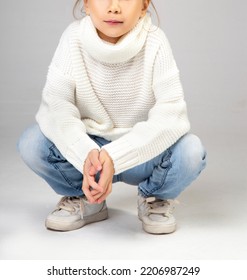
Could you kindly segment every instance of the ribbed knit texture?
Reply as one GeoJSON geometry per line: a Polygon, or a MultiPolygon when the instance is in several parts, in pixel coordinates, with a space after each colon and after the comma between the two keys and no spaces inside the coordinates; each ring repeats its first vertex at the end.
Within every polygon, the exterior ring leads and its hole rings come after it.
{"type": "Polygon", "coordinates": [[[179,73],[168,41],[163,31],[153,25],[148,15],[139,21],[136,27],[114,45],[100,40],[89,16],[79,21],[74,22],[64,31],[48,71],[47,81],[43,91],[42,101],[36,117],[42,131],[57,147],[67,160],[82,172],[84,160],[91,149],[100,149],[87,134],[97,135],[113,142],[102,147],[108,152],[114,163],[115,175],[150,160],[168,148],[190,129],[179,73]]]}

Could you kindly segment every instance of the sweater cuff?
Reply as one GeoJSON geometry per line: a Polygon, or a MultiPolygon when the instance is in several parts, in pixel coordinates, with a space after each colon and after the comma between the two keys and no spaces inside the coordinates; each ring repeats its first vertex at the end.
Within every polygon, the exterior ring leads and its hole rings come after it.
{"type": "Polygon", "coordinates": [[[100,150],[100,147],[87,135],[86,134],[83,138],[77,139],[79,140],[69,146],[66,152],[66,158],[76,169],[82,173],[83,173],[83,168],[84,162],[87,157],[89,152],[94,149],[100,150]]]}
{"type": "Polygon", "coordinates": [[[138,154],[137,149],[130,144],[126,139],[121,139],[122,138],[119,139],[101,147],[101,148],[106,150],[112,159],[114,164],[115,174],[116,175],[125,171],[133,167],[138,165],[139,161],[139,157],[138,154]]]}

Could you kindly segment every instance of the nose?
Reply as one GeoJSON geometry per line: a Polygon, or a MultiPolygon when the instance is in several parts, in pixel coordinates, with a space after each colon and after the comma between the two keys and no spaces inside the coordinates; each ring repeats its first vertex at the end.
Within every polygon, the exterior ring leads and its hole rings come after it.
{"type": "Polygon", "coordinates": [[[112,13],[117,14],[121,12],[120,6],[119,4],[119,0],[110,0],[108,11],[108,13],[112,13]]]}

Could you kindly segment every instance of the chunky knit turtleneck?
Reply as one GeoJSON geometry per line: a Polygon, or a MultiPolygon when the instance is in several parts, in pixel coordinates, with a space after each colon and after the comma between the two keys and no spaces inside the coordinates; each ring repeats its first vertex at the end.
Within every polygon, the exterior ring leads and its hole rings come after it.
{"type": "Polygon", "coordinates": [[[129,32],[127,36],[123,36],[116,44],[111,44],[101,40],[97,33],[93,24],[90,17],[88,15],[80,24],[80,30],[79,35],[81,39],[81,47],[89,54],[95,59],[103,63],[121,63],[127,61],[139,53],[143,46],[145,42],[151,24],[151,20],[148,16],[141,19],[134,29],[129,32]],[[87,38],[86,40],[83,38],[87,38]]]}
{"type": "Polygon", "coordinates": [[[73,23],[66,29],[62,36],[48,71],[47,81],[43,91],[42,101],[36,117],[42,131],[57,147],[60,151],[78,170],[82,172],[84,160],[91,149],[100,149],[88,134],[100,136],[113,142],[102,147],[108,152],[114,163],[115,175],[147,161],[161,153],[173,144],[190,129],[178,70],[169,44],[163,32],[151,24],[150,16],[145,16],[129,33],[121,38],[115,45],[103,41],[99,38],[89,16],[73,23]]]}

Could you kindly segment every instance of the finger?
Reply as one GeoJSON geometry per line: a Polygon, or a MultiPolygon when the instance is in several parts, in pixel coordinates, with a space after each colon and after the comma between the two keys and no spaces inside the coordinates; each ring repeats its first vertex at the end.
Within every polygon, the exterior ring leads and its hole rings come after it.
{"type": "Polygon", "coordinates": [[[107,165],[104,165],[103,168],[102,173],[101,171],[100,177],[98,183],[98,185],[104,188],[105,190],[105,188],[108,184],[112,182],[113,178],[113,174],[109,171],[109,169],[107,165]]]}
{"type": "Polygon", "coordinates": [[[96,169],[94,170],[100,171],[102,169],[102,165],[99,159],[99,151],[97,150],[92,150],[89,154],[89,158],[90,162],[93,166],[96,169]]]}
{"type": "Polygon", "coordinates": [[[99,185],[95,180],[94,171],[95,171],[93,166],[91,164],[89,159],[88,159],[85,161],[83,175],[86,180],[87,180],[87,184],[94,189],[95,189],[101,192],[103,191],[103,188],[100,186],[99,185]],[[94,174],[90,174],[90,172],[92,173],[94,174]]]}
{"type": "Polygon", "coordinates": [[[82,190],[84,194],[90,203],[95,203],[96,201],[92,195],[90,191],[90,186],[86,178],[84,178],[83,181],[82,186],[82,190]]]}
{"type": "Polygon", "coordinates": [[[95,176],[98,172],[97,168],[96,170],[95,168],[92,164],[90,168],[89,167],[89,172],[88,172],[90,176],[95,176]]]}
{"type": "Polygon", "coordinates": [[[96,204],[97,202],[98,204],[98,200],[102,197],[102,193],[98,193],[94,195],[93,194],[93,198],[96,204]]]}
{"type": "Polygon", "coordinates": [[[103,190],[103,187],[96,182],[94,177],[92,176],[88,176],[87,179],[88,183],[90,186],[91,187],[99,192],[103,192],[104,188],[103,190]]]}
{"type": "MultiPolygon", "coordinates": [[[[107,193],[107,189],[103,192],[95,192],[91,191],[91,195],[92,195],[94,200],[95,200],[96,203],[98,203],[98,200],[104,196],[105,196],[106,193],[107,193]]],[[[107,196],[109,194],[106,195],[107,196]]]]}
{"type": "Polygon", "coordinates": [[[102,186],[104,186],[104,192],[97,194],[93,196],[97,203],[102,203],[106,198],[112,191],[112,176],[108,174],[106,174],[107,172],[102,173],[100,179],[99,185],[102,186]]]}
{"type": "Polygon", "coordinates": [[[110,183],[105,193],[102,195],[101,195],[97,200],[95,196],[94,199],[96,199],[97,204],[98,203],[102,203],[112,191],[112,184],[110,183]]]}
{"type": "Polygon", "coordinates": [[[90,189],[91,195],[94,197],[98,195],[103,195],[101,194],[105,191],[101,192],[97,191],[99,190],[94,189],[90,189]]]}

